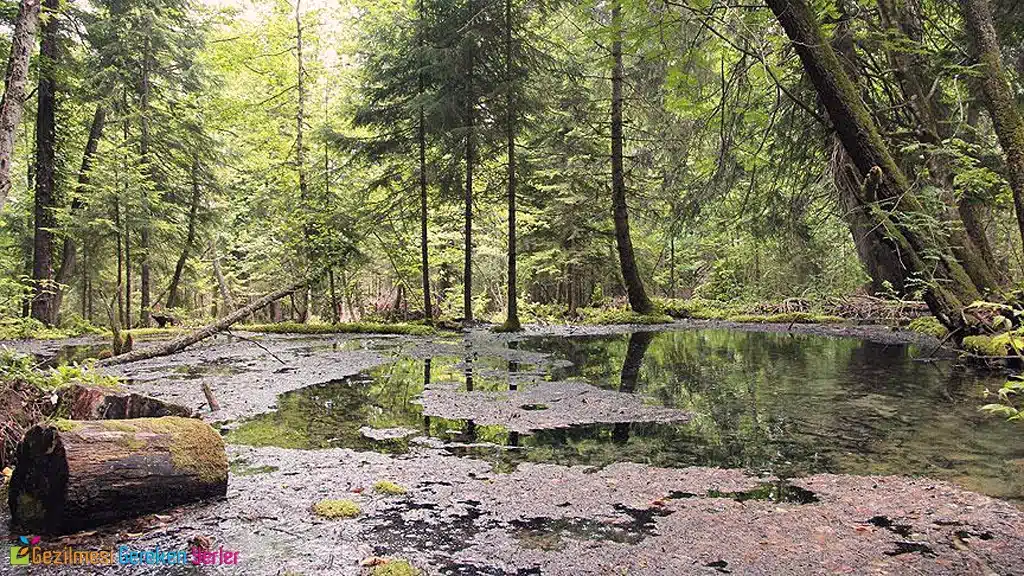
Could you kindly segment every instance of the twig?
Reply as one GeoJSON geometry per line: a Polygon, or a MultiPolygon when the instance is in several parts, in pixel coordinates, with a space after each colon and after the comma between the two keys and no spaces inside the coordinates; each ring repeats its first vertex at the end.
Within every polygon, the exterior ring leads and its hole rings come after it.
{"type": "Polygon", "coordinates": [[[232,337],[255,344],[257,346],[266,352],[285,366],[288,363],[286,362],[256,340],[246,337],[238,335],[234,333],[230,330],[225,330],[225,333],[232,337]]]}

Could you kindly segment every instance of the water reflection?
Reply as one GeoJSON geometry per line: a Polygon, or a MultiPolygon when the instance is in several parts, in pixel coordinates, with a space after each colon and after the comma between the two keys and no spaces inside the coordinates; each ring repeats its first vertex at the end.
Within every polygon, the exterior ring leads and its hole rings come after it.
{"type": "Polygon", "coordinates": [[[410,427],[440,440],[479,444],[458,452],[490,460],[502,471],[525,461],[596,465],[628,460],[660,466],[711,465],[793,476],[824,472],[863,474],[911,474],[950,480],[994,496],[1024,499],[1024,450],[1016,427],[978,412],[984,387],[995,388],[1002,380],[944,363],[916,363],[907,347],[802,335],[733,332],[726,330],[693,330],[676,332],[640,332],[627,336],[525,339],[504,360],[467,348],[458,358],[404,359],[357,378],[282,395],[279,412],[261,416],[242,426],[234,440],[252,443],[289,444],[299,447],[346,446],[361,450],[406,451],[412,446],[408,440],[374,442],[358,434],[359,427],[410,427]],[[519,435],[497,426],[423,417],[421,407],[413,401],[425,387],[455,385],[464,390],[506,390],[512,394],[534,384],[535,375],[522,373],[514,359],[518,352],[546,352],[573,365],[549,369],[542,379],[582,379],[596,386],[640,396],[653,404],[689,411],[694,418],[684,425],[631,422],[574,426],[519,435]],[[505,374],[498,381],[490,377],[492,369],[505,374]],[[262,427],[263,436],[251,432],[262,427]]]}

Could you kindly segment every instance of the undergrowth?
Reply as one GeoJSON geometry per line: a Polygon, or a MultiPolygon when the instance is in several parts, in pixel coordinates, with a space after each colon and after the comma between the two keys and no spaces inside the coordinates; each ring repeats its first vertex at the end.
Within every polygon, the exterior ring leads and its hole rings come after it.
{"type": "Polygon", "coordinates": [[[279,334],[286,333],[311,334],[362,333],[415,335],[422,336],[435,334],[436,330],[432,327],[420,324],[400,323],[392,324],[368,322],[339,323],[335,324],[326,323],[279,322],[281,323],[241,325],[236,329],[254,332],[279,334]]]}

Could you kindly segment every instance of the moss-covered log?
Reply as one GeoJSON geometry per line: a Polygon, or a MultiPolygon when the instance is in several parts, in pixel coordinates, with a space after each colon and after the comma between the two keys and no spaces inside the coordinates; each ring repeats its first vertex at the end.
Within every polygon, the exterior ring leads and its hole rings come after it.
{"type": "Polygon", "coordinates": [[[16,468],[10,484],[8,499],[13,527],[24,533],[62,534],[153,512],[196,500],[225,496],[227,485],[228,465],[223,441],[217,432],[200,420],[175,417],[123,420],[83,421],[60,421],[31,428],[18,448],[16,468]]]}

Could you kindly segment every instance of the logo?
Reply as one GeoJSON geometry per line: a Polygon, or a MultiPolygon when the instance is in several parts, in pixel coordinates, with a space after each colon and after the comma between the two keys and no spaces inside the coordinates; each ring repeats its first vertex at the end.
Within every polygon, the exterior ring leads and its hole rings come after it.
{"type": "Polygon", "coordinates": [[[23,546],[10,546],[10,565],[28,565],[30,562],[30,554],[31,548],[40,542],[41,538],[38,536],[20,536],[19,539],[23,546]]]}

